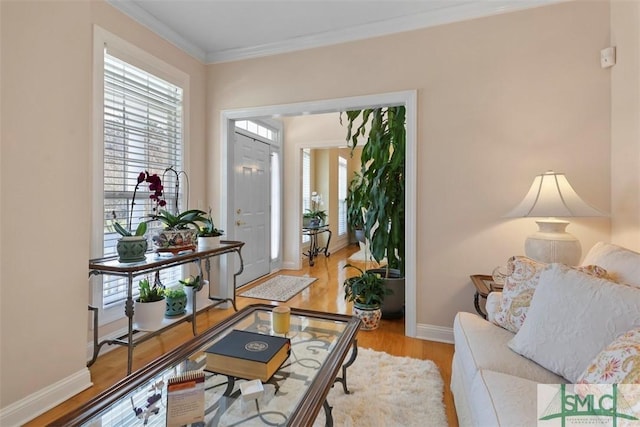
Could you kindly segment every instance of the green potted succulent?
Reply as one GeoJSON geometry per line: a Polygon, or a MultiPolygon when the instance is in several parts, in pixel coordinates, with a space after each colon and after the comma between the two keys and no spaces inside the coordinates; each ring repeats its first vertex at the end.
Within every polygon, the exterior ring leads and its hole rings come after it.
{"type": "Polygon", "coordinates": [[[122,236],[117,243],[116,249],[118,253],[120,262],[136,262],[145,260],[145,254],[148,248],[148,243],[145,234],[147,230],[147,221],[140,221],[134,231],[133,229],[133,215],[137,193],[141,184],[145,182],[149,184],[149,189],[151,193],[149,197],[154,204],[154,211],[167,203],[162,199],[163,189],[160,177],[156,174],[151,174],[147,171],[139,173],[134,189],[129,212],[127,226],[122,226],[116,219],[116,213],[112,210],[112,224],[115,231],[122,236]]]}
{"type": "Polygon", "coordinates": [[[155,282],[151,284],[148,278],[140,280],[138,284],[139,290],[139,297],[135,300],[134,313],[134,319],[138,330],[149,331],[158,330],[161,326],[165,311],[164,296],[165,288],[160,284],[155,282]]]}
{"type": "Polygon", "coordinates": [[[186,312],[187,300],[187,294],[184,289],[182,285],[173,288],[169,288],[164,291],[164,295],[166,300],[166,304],[165,317],[173,317],[181,315],[186,312]]]}
{"type": "Polygon", "coordinates": [[[404,313],[405,285],[404,281],[405,239],[405,151],[406,131],[405,122],[406,110],[404,106],[395,106],[345,112],[348,120],[347,140],[353,152],[358,145],[360,137],[365,140],[361,156],[360,182],[353,183],[357,191],[354,204],[347,209],[364,213],[363,225],[365,237],[369,242],[372,257],[379,263],[386,261],[385,268],[376,269],[372,272],[382,275],[386,285],[393,290],[393,297],[386,299],[382,307],[383,317],[387,318],[402,317],[404,313]]]}
{"type": "Polygon", "coordinates": [[[210,208],[207,216],[202,222],[202,224],[199,228],[197,235],[198,246],[199,250],[213,249],[219,246],[220,240],[220,236],[224,235],[224,230],[216,228],[211,215],[211,208],[210,208]]]}
{"type": "Polygon", "coordinates": [[[199,227],[198,223],[206,220],[206,214],[203,210],[194,209],[175,214],[163,209],[157,213],[149,216],[149,221],[160,221],[165,228],[152,238],[157,251],[169,251],[173,252],[181,250],[195,249],[197,241],[197,234],[199,227]]]}
{"type": "Polygon", "coordinates": [[[187,309],[193,310],[194,306],[194,295],[195,297],[196,307],[205,307],[209,302],[209,281],[198,276],[191,275],[183,280],[178,280],[184,287],[187,297],[187,309]]]}
{"type": "Polygon", "coordinates": [[[361,330],[373,330],[378,328],[381,315],[381,306],[386,296],[392,293],[390,289],[386,287],[380,274],[369,271],[364,271],[358,267],[348,264],[343,268],[355,268],[359,273],[359,275],[347,278],[343,283],[345,300],[353,303],[353,314],[362,320],[361,330]]]}

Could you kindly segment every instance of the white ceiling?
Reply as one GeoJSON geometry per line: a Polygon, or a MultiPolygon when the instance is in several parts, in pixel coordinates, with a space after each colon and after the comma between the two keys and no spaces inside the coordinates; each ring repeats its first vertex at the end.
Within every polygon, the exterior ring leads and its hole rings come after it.
{"type": "Polygon", "coordinates": [[[493,14],[506,12],[558,2],[563,0],[107,0],[112,5],[198,59],[206,63],[212,63],[257,57],[355,40],[421,28],[493,14]]]}

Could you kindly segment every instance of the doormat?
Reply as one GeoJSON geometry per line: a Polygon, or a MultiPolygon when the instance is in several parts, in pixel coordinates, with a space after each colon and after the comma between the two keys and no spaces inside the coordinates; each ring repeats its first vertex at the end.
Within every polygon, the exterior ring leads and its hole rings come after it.
{"type": "Polygon", "coordinates": [[[298,276],[278,275],[255,287],[240,294],[240,296],[282,302],[287,301],[304,289],[317,279],[312,277],[298,276]]]}

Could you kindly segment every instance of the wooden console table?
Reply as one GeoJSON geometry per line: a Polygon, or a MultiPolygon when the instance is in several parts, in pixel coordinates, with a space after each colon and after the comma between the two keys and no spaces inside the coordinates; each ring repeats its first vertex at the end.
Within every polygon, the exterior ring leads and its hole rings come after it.
{"type": "Polygon", "coordinates": [[[127,297],[125,303],[125,314],[128,320],[128,329],[127,334],[117,338],[105,340],[98,342],[98,308],[89,305],[89,310],[93,311],[94,334],[93,339],[94,349],[92,358],[86,365],[91,366],[97,358],[101,347],[106,344],[127,346],[128,352],[127,375],[131,374],[132,368],[133,350],[136,345],[151,338],[176,325],[185,321],[191,321],[193,334],[197,336],[196,319],[197,311],[195,294],[192,300],[191,313],[187,314],[168,325],[155,331],[147,332],[142,336],[134,337],[139,331],[133,329],[134,304],[133,299],[133,277],[157,272],[163,269],[183,265],[189,263],[195,263],[198,269],[198,273],[202,278],[202,261],[206,259],[208,271],[210,258],[236,252],[240,261],[239,269],[233,276],[233,298],[208,297],[215,303],[208,306],[210,308],[228,302],[232,304],[235,311],[237,311],[235,300],[236,296],[236,277],[242,273],[244,267],[241,252],[244,242],[236,241],[221,241],[220,246],[216,248],[169,256],[152,253],[147,253],[145,261],[130,263],[120,263],[117,256],[89,260],[89,276],[104,274],[123,277],[127,278],[127,297]]]}

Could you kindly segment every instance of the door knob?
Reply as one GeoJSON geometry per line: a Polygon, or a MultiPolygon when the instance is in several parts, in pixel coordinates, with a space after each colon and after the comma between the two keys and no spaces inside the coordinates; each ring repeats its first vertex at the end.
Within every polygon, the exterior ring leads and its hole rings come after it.
{"type": "Polygon", "coordinates": [[[247,224],[243,221],[237,220],[236,223],[237,226],[241,226],[245,224],[247,224]]]}

